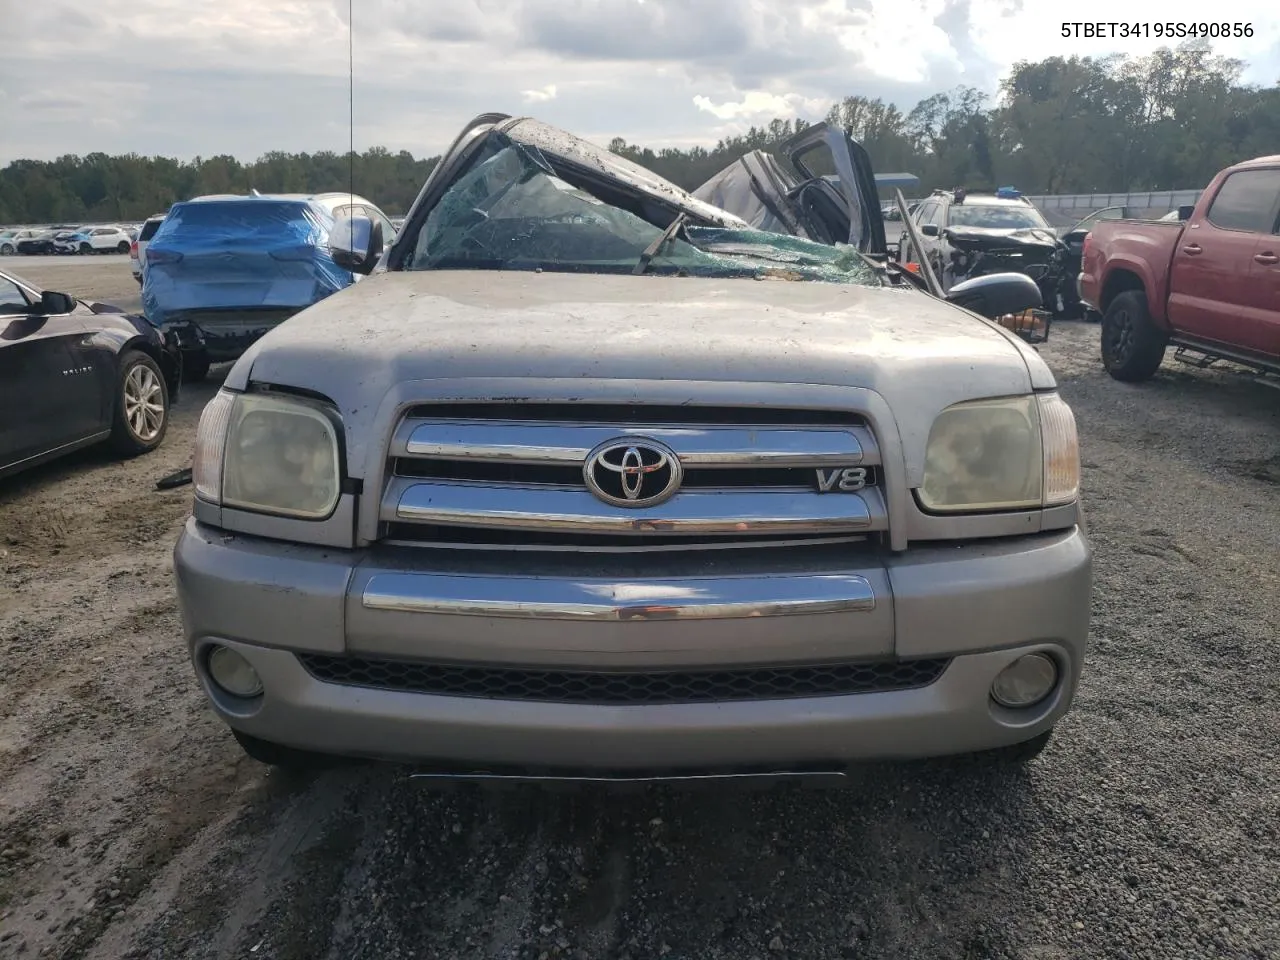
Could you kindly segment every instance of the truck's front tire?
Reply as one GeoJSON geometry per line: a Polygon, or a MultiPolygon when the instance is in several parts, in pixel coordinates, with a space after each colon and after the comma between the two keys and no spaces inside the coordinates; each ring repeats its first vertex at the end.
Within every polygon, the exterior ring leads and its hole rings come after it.
{"type": "Polygon", "coordinates": [[[1053,729],[1044,732],[1031,739],[1007,746],[989,751],[981,757],[985,760],[999,765],[1018,766],[1027,763],[1039,756],[1048,745],[1052,737],[1053,729]]]}
{"type": "Polygon", "coordinates": [[[1155,324],[1150,315],[1145,293],[1139,290],[1130,290],[1117,295],[1107,307],[1102,321],[1101,338],[1101,350],[1104,367],[1113,378],[1126,382],[1139,382],[1149,379],[1161,365],[1167,343],[1167,337],[1155,324]]]}
{"type": "Polygon", "coordinates": [[[232,733],[246,755],[257,762],[293,773],[299,774],[318,771],[341,765],[342,759],[302,750],[263,740],[233,729],[232,733]]]}

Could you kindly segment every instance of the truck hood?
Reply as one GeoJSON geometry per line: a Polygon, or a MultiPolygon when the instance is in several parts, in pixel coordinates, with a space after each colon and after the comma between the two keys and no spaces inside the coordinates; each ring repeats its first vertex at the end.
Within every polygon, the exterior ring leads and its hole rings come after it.
{"type": "Polygon", "coordinates": [[[946,406],[967,399],[1021,394],[1054,384],[1047,368],[1031,348],[994,324],[914,290],[809,282],[523,272],[443,270],[376,274],[298,314],[263,337],[237,363],[225,381],[233,389],[244,389],[250,382],[292,387],[325,395],[338,406],[345,423],[351,465],[363,463],[365,438],[380,435],[373,422],[393,389],[424,401],[450,393],[441,383],[485,379],[488,398],[520,398],[522,384],[552,380],[570,384],[561,400],[618,399],[619,381],[627,381],[635,400],[759,403],[773,385],[802,385],[869,389],[887,400],[905,446],[921,450],[935,415],[946,406]],[[636,382],[663,383],[661,399],[636,382]],[[715,401],[708,401],[709,383],[719,384],[715,401]]]}

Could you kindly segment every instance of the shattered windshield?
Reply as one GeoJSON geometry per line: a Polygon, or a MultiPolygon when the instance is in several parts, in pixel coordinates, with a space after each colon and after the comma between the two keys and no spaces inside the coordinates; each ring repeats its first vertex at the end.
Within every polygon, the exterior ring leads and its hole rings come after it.
{"type": "MultiPolygon", "coordinates": [[[[576,272],[631,273],[664,229],[621,207],[610,204],[561,178],[541,152],[506,140],[505,144],[458,179],[431,210],[404,265],[407,270],[456,269],[537,269],[576,272]]],[[[877,286],[882,284],[880,272],[853,249],[833,247],[764,231],[689,226],[682,229],[648,262],[646,273],[712,277],[759,277],[795,280],[819,280],[877,286]]]]}
{"type": "Polygon", "coordinates": [[[949,226],[966,226],[997,229],[1017,229],[1044,228],[1049,225],[1034,208],[993,205],[964,204],[951,206],[949,216],[949,226]]]}

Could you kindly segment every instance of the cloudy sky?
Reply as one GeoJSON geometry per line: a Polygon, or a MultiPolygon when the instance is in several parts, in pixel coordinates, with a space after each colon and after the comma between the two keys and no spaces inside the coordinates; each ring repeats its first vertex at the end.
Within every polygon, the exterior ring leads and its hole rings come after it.
{"type": "MultiPolygon", "coordinates": [[[[836,97],[858,93],[891,101],[907,110],[923,97],[965,83],[993,92],[1013,61],[1058,55],[1150,52],[1162,41],[1063,39],[1061,21],[1112,20],[1120,8],[1129,22],[1183,20],[1208,8],[1149,1],[1049,0],[354,0],[355,147],[382,145],[422,156],[440,152],[463,122],[482,112],[530,113],[602,142],[614,136],[654,146],[705,143],[779,115],[818,118],[836,97]]],[[[228,153],[248,160],[268,151],[346,150],[348,140],[348,0],[0,0],[5,53],[0,59],[0,162],[96,151],[192,156],[228,153]]],[[[1219,0],[1211,6],[1216,20],[1252,24],[1253,38],[1214,43],[1216,51],[1248,61],[1247,81],[1265,84],[1280,82],[1280,19],[1250,0],[1219,0]]]]}

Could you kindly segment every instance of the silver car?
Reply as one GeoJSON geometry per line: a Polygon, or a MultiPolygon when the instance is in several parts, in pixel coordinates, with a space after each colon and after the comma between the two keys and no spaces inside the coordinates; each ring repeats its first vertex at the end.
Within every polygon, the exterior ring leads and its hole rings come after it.
{"type": "MultiPolygon", "coordinates": [[[[925,292],[879,250],[838,247],[756,230],[628,161],[538,121],[486,114],[468,126],[430,177],[393,245],[384,254],[378,224],[357,217],[334,243],[335,259],[369,276],[267,333],[240,358],[201,417],[194,470],[195,508],[174,551],[179,597],[195,673],[213,707],[253,758],[287,766],[329,755],[415,761],[444,776],[625,779],[718,775],[839,775],[854,761],[976,752],[1017,762],[1036,755],[1071,704],[1083,665],[1090,616],[1091,554],[1081,522],[1076,424],[1045,363],[1008,329],[925,292]]],[[[988,279],[987,314],[1025,308],[1026,278],[988,279]]]]}

